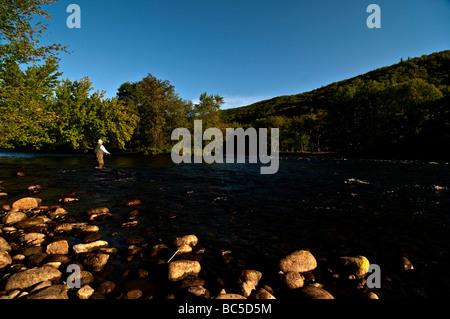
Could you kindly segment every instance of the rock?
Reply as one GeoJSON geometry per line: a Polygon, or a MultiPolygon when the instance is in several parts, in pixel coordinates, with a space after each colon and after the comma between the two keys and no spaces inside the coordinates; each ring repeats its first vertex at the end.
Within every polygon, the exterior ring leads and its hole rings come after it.
{"type": "Polygon", "coordinates": [[[232,293],[229,293],[225,294],[221,294],[215,297],[214,299],[247,299],[247,298],[241,295],[232,293]]]}
{"type": "Polygon", "coordinates": [[[27,188],[28,191],[33,193],[37,193],[43,190],[43,187],[40,185],[32,185],[27,188]]]}
{"type": "Polygon", "coordinates": [[[80,275],[80,285],[83,286],[88,285],[94,282],[95,280],[95,279],[94,275],[90,272],[85,270],[81,270],[80,275]]]}
{"type": "Polygon", "coordinates": [[[143,293],[140,289],[134,289],[129,291],[128,291],[126,295],[126,299],[140,299],[138,298],[142,297],[143,293]]]}
{"type": "Polygon", "coordinates": [[[12,225],[23,220],[27,218],[27,216],[25,213],[17,211],[10,211],[3,219],[3,223],[8,226],[12,225]]]}
{"type": "Polygon", "coordinates": [[[362,277],[367,274],[370,264],[367,258],[363,256],[357,256],[355,257],[341,257],[342,265],[344,272],[348,273],[349,274],[353,274],[359,277],[362,277]]]}
{"type": "Polygon", "coordinates": [[[135,200],[130,201],[125,204],[127,207],[132,206],[138,206],[142,204],[142,203],[139,199],[135,199],[135,200]]]}
{"type": "Polygon", "coordinates": [[[192,276],[197,276],[201,270],[201,266],[198,261],[188,260],[181,260],[177,261],[169,262],[168,277],[170,281],[178,281],[186,278],[192,276]]]}
{"type": "Polygon", "coordinates": [[[34,226],[45,225],[45,221],[43,218],[37,217],[31,217],[18,222],[15,225],[15,227],[22,229],[27,229],[34,226]]]}
{"type": "Polygon", "coordinates": [[[78,244],[73,246],[73,249],[77,255],[78,254],[85,253],[100,249],[101,248],[109,247],[109,243],[105,241],[99,240],[97,241],[96,241],[84,244],[78,244]]]}
{"type": "Polygon", "coordinates": [[[377,296],[374,292],[370,292],[366,295],[368,299],[374,299],[378,300],[379,299],[378,294],[377,296]]]}
{"type": "Polygon", "coordinates": [[[121,224],[121,227],[124,228],[128,228],[137,226],[139,222],[137,221],[131,221],[129,222],[125,222],[121,224]]]}
{"type": "Polygon", "coordinates": [[[54,281],[59,280],[62,274],[60,271],[51,267],[47,267],[43,267],[30,269],[14,274],[8,278],[5,288],[6,291],[16,290],[17,289],[22,290],[44,281],[54,281]]]}
{"type": "Polygon", "coordinates": [[[404,257],[402,257],[401,260],[402,267],[401,268],[402,271],[410,271],[414,270],[414,266],[413,265],[409,260],[408,258],[404,257]]]}
{"type": "Polygon", "coordinates": [[[67,241],[65,240],[59,240],[61,241],[56,241],[51,243],[47,245],[46,251],[47,255],[64,255],[69,253],[69,246],[67,241]]]}
{"type": "Polygon", "coordinates": [[[0,199],[4,199],[4,198],[8,197],[8,194],[4,192],[0,192],[0,199]]]}
{"type": "Polygon", "coordinates": [[[79,234],[84,235],[91,233],[96,233],[99,231],[99,227],[95,225],[83,224],[80,225],[75,227],[74,226],[74,231],[79,234]]]}
{"type": "Polygon", "coordinates": [[[291,271],[291,272],[286,273],[284,278],[287,285],[290,289],[295,289],[303,287],[304,283],[304,279],[302,275],[300,273],[291,271]]]}
{"type": "Polygon", "coordinates": [[[114,282],[108,281],[104,281],[106,282],[101,283],[97,290],[98,293],[103,294],[107,294],[111,292],[115,289],[116,286],[114,282]]]}
{"type": "Polygon", "coordinates": [[[24,211],[36,208],[39,206],[42,201],[42,200],[38,198],[27,197],[19,200],[18,200],[12,204],[12,208],[16,208],[20,210],[24,211]]]}
{"type": "Polygon", "coordinates": [[[270,292],[263,288],[261,288],[256,292],[255,297],[257,299],[276,299],[270,292]]]}
{"type": "Polygon", "coordinates": [[[184,244],[178,247],[178,254],[181,254],[188,253],[192,252],[192,247],[188,245],[184,244]]]}
{"type": "Polygon", "coordinates": [[[206,282],[204,279],[200,278],[189,278],[182,280],[179,284],[179,288],[180,290],[186,288],[193,286],[203,286],[207,283],[206,282]]]}
{"type": "Polygon", "coordinates": [[[11,206],[7,204],[3,204],[5,205],[2,205],[2,210],[7,212],[11,210],[11,206]]]}
{"type": "Polygon", "coordinates": [[[317,266],[317,262],[313,255],[309,251],[305,250],[300,250],[295,252],[294,252],[287,256],[281,260],[279,265],[281,270],[285,273],[291,272],[291,271],[300,273],[307,272],[314,270],[317,266]]]}
{"type": "Polygon", "coordinates": [[[107,216],[111,216],[109,209],[110,208],[104,207],[97,207],[99,208],[94,208],[87,211],[88,217],[89,215],[89,220],[94,220],[99,217],[102,216],[106,217],[107,216]]]}
{"type": "Polygon", "coordinates": [[[188,245],[192,247],[194,247],[198,242],[198,238],[194,235],[186,235],[184,236],[175,238],[174,244],[178,247],[184,245],[188,245]]]}
{"type": "Polygon", "coordinates": [[[0,237],[0,251],[6,251],[8,252],[12,250],[12,249],[8,242],[2,237],[0,237]]]}
{"type": "Polygon", "coordinates": [[[69,299],[67,293],[68,289],[70,288],[66,285],[54,285],[29,295],[27,295],[26,299],[69,299]]]}
{"type": "Polygon", "coordinates": [[[308,287],[299,288],[297,291],[299,292],[300,296],[306,299],[334,299],[334,297],[327,291],[325,289],[313,286],[306,286],[308,287]]]}
{"type": "Polygon", "coordinates": [[[56,219],[57,218],[61,219],[65,218],[70,214],[63,208],[59,207],[47,213],[48,217],[52,219],[56,219]]]}
{"type": "Polygon", "coordinates": [[[26,262],[32,266],[39,266],[43,260],[47,257],[47,254],[43,253],[39,253],[41,254],[35,254],[27,257],[26,262]]]}
{"type": "Polygon", "coordinates": [[[79,201],[79,199],[75,198],[67,197],[65,197],[61,199],[60,198],[59,202],[65,204],[70,204],[75,203],[79,201]]]}
{"type": "Polygon", "coordinates": [[[143,269],[141,269],[141,268],[137,270],[137,277],[143,279],[148,277],[149,273],[147,270],[143,269]]]}
{"type": "Polygon", "coordinates": [[[109,255],[101,253],[97,254],[93,253],[91,253],[83,259],[83,263],[91,267],[94,272],[98,272],[102,270],[106,265],[109,259],[109,255]]]}
{"type": "Polygon", "coordinates": [[[82,243],[85,244],[100,240],[102,237],[102,235],[98,233],[89,233],[89,234],[85,236],[82,240],[82,243]]]}
{"type": "Polygon", "coordinates": [[[200,297],[209,299],[210,297],[210,295],[209,290],[201,286],[190,286],[188,289],[188,293],[193,296],[196,297],[200,297]]]}
{"type": "Polygon", "coordinates": [[[244,270],[241,274],[239,279],[238,282],[241,287],[241,291],[242,293],[245,297],[249,297],[251,293],[256,287],[258,283],[262,276],[261,272],[254,270],[244,270]]]}
{"type": "Polygon", "coordinates": [[[29,246],[35,246],[39,245],[44,241],[45,235],[40,233],[27,233],[19,237],[19,242],[20,242],[29,246]]]}
{"type": "Polygon", "coordinates": [[[17,174],[17,176],[21,177],[25,177],[26,175],[26,173],[22,172],[19,171],[17,174]]]}
{"type": "Polygon", "coordinates": [[[88,285],[85,285],[76,292],[78,293],[76,293],[79,299],[89,299],[92,295],[94,293],[94,289],[88,285]]]}
{"type": "Polygon", "coordinates": [[[12,259],[8,252],[6,251],[0,251],[0,269],[2,269],[12,264],[12,259]]]}

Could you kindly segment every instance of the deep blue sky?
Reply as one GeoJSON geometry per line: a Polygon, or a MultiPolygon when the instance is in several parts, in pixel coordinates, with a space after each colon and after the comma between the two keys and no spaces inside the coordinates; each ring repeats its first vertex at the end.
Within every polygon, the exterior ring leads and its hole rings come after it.
{"type": "Polygon", "coordinates": [[[226,101],[224,108],[247,105],[257,101],[277,96],[301,93],[381,67],[399,62],[401,58],[414,57],[450,49],[450,0],[307,0],[107,0],[61,0],[47,7],[54,21],[49,26],[50,34],[43,39],[44,43],[55,42],[67,45],[74,53],[61,55],[60,67],[64,77],[74,81],[88,75],[95,89],[104,90],[107,97],[115,96],[118,88],[122,83],[139,81],[149,73],[162,80],[169,80],[181,97],[195,102],[202,92],[224,96],[226,101]],[[72,3],[81,6],[81,29],[70,29],[66,26],[67,6],[72,3]],[[368,29],[366,8],[373,2],[381,7],[381,29],[368,29]]]}

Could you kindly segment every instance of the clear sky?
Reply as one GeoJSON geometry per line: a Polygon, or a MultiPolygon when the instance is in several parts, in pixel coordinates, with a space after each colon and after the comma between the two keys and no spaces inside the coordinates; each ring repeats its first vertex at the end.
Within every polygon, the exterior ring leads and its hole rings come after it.
{"type": "Polygon", "coordinates": [[[197,101],[201,93],[218,94],[225,98],[225,108],[241,106],[277,96],[301,93],[381,67],[394,64],[403,59],[450,49],[450,0],[228,0],[62,0],[47,7],[54,21],[49,26],[50,34],[43,39],[43,43],[62,43],[75,53],[61,55],[60,67],[64,77],[74,81],[88,75],[96,90],[105,90],[107,97],[116,96],[117,88],[124,82],[137,82],[150,73],[161,80],[169,80],[182,99],[197,101]],[[373,2],[381,7],[381,29],[369,29],[366,24],[368,15],[366,7],[373,2]],[[81,29],[69,29],[65,23],[69,15],[66,11],[68,4],[78,4],[81,9],[81,29]]]}

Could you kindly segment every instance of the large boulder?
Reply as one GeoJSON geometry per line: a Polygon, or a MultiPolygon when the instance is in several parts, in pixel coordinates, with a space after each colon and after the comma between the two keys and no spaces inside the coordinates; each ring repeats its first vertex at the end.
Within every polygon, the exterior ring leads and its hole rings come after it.
{"type": "Polygon", "coordinates": [[[315,258],[309,251],[305,250],[300,250],[292,253],[281,260],[279,265],[281,270],[285,273],[292,272],[300,272],[298,273],[308,272],[314,270],[317,266],[317,262],[315,258]]]}
{"type": "Polygon", "coordinates": [[[52,281],[59,280],[62,274],[61,272],[56,269],[52,267],[42,266],[44,267],[30,269],[14,274],[8,278],[5,288],[6,291],[16,290],[17,289],[22,290],[30,287],[38,283],[46,281],[52,281]]]}

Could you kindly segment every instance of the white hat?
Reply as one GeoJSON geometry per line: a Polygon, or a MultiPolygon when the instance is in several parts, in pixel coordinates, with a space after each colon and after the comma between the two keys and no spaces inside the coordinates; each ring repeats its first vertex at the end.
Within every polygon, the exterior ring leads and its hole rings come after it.
{"type": "Polygon", "coordinates": [[[103,143],[103,141],[104,140],[100,139],[99,138],[98,143],[103,143]]]}

